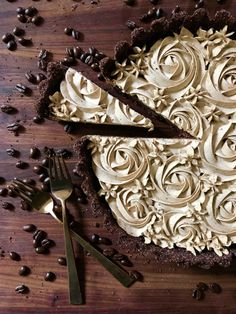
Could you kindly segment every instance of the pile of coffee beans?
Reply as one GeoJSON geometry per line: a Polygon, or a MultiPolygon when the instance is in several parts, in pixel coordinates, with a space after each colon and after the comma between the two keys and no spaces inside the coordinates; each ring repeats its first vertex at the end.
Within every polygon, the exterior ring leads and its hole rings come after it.
{"type": "Polygon", "coordinates": [[[207,284],[203,282],[199,282],[196,286],[197,287],[193,290],[192,295],[193,298],[199,301],[205,298],[205,292],[208,290],[214,293],[218,294],[222,292],[222,290],[221,286],[217,283],[211,283],[207,284]]]}

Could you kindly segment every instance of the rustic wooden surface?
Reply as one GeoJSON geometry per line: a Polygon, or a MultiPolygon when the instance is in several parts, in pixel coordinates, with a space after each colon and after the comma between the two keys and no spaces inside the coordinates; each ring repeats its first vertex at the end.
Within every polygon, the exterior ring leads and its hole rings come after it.
{"type": "MultiPolygon", "coordinates": [[[[144,276],[144,282],[138,282],[129,289],[124,288],[91,257],[85,255],[77,247],[78,263],[83,289],[86,299],[86,304],[82,306],[68,306],[66,268],[57,264],[57,257],[64,255],[62,228],[52,218],[33,212],[21,211],[18,199],[0,197],[0,248],[5,251],[5,256],[0,258],[0,313],[129,313],[236,313],[236,265],[226,270],[219,268],[211,270],[193,269],[186,270],[173,265],[160,265],[153,261],[145,265],[143,259],[133,253],[131,258],[135,266],[144,276]],[[48,256],[36,255],[31,244],[33,236],[22,231],[22,226],[26,223],[35,223],[38,227],[47,231],[49,237],[55,240],[56,245],[48,256]],[[222,294],[218,295],[207,292],[205,300],[199,302],[192,299],[192,290],[199,281],[220,283],[223,289],[222,294]],[[31,292],[27,295],[17,295],[14,290],[17,285],[23,283],[28,285],[31,292]],[[23,278],[18,275],[18,269],[23,264],[28,265],[33,272],[27,277],[23,278]],[[57,278],[55,282],[44,282],[43,273],[50,270],[56,272],[57,278]],[[15,205],[15,211],[7,211],[1,208],[1,203],[5,200],[11,200],[15,205]],[[11,261],[7,252],[18,251],[23,259],[19,262],[11,261]]],[[[92,45],[112,56],[114,43],[119,40],[129,38],[129,31],[124,24],[128,18],[138,21],[138,17],[152,7],[148,0],[138,0],[135,7],[127,7],[122,1],[100,0],[99,5],[92,5],[89,0],[80,1],[62,0],[42,0],[37,2],[26,0],[10,2],[2,0],[0,11],[1,35],[12,30],[16,24],[26,29],[27,36],[32,37],[34,45],[29,48],[19,46],[15,52],[9,52],[3,43],[0,44],[0,105],[8,103],[19,109],[16,115],[0,114],[0,176],[5,177],[8,182],[15,176],[22,178],[33,177],[32,166],[38,162],[29,160],[29,148],[35,145],[41,149],[45,146],[71,149],[75,138],[65,133],[61,124],[48,121],[40,125],[32,123],[35,100],[38,94],[36,86],[29,86],[33,88],[33,97],[21,97],[14,87],[18,82],[27,83],[23,73],[30,69],[37,74],[37,52],[43,47],[53,52],[55,61],[65,56],[65,48],[77,44],[73,38],[65,36],[62,29],[67,26],[71,26],[83,32],[84,40],[78,44],[85,49],[92,45]],[[22,25],[16,19],[16,6],[26,7],[33,4],[38,8],[45,21],[42,26],[22,25]],[[26,129],[17,137],[7,131],[6,125],[20,119],[26,129]],[[5,150],[12,146],[20,151],[20,158],[8,157],[5,150]],[[31,166],[25,170],[16,169],[15,162],[19,159],[29,162],[31,166]]],[[[168,14],[178,2],[182,8],[192,11],[195,4],[193,0],[185,1],[163,0],[158,3],[168,14]]],[[[103,229],[96,226],[101,221],[87,217],[82,221],[84,233],[88,236],[94,233],[107,234],[103,229]]],[[[218,9],[225,8],[236,14],[235,1],[226,0],[224,5],[217,4],[215,0],[205,1],[212,14],[218,9]]],[[[70,204],[69,207],[77,217],[81,207],[70,204]]],[[[76,156],[70,160],[71,170],[76,162],[76,156]]]]}

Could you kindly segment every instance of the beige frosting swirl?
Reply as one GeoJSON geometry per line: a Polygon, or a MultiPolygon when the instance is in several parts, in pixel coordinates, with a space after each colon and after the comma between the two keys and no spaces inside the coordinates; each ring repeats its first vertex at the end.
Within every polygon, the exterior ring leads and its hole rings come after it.
{"type": "Polygon", "coordinates": [[[150,120],[144,117],[120,102],[86,78],[80,73],[71,68],[69,68],[66,73],[65,78],[60,85],[60,92],[56,92],[54,95],[50,96],[51,103],[49,107],[53,115],[58,117],[63,120],[78,122],[77,121],[95,123],[108,123],[139,126],[153,128],[153,126],[150,120]]]}

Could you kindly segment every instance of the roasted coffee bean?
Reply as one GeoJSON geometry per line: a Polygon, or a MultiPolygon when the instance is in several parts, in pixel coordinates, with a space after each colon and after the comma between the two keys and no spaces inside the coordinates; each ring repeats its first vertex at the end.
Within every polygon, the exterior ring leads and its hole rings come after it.
{"type": "Polygon", "coordinates": [[[26,23],[27,21],[27,17],[23,14],[17,14],[17,19],[22,23],[26,23]]]}
{"type": "Polygon", "coordinates": [[[0,176],[0,184],[4,184],[6,180],[5,179],[4,177],[0,176]]]}
{"type": "Polygon", "coordinates": [[[23,179],[23,182],[29,185],[33,185],[32,186],[36,185],[36,183],[34,179],[30,178],[27,178],[23,179]]]}
{"type": "Polygon", "coordinates": [[[49,239],[43,239],[41,242],[41,246],[46,248],[49,249],[49,248],[54,246],[55,244],[53,240],[49,239]]]}
{"type": "Polygon", "coordinates": [[[135,0],[124,0],[124,3],[127,5],[131,6],[135,4],[135,0]]]}
{"type": "Polygon", "coordinates": [[[48,249],[44,247],[36,247],[35,250],[36,253],[39,254],[48,254],[48,249]]]}
{"type": "Polygon", "coordinates": [[[20,206],[22,210],[27,211],[31,211],[32,209],[31,205],[28,203],[22,200],[20,206]]]}
{"type": "Polygon", "coordinates": [[[83,53],[83,52],[82,48],[78,47],[74,47],[73,49],[73,53],[75,58],[79,59],[83,53]]]}
{"type": "Polygon", "coordinates": [[[69,227],[73,229],[74,227],[74,229],[78,227],[78,222],[74,220],[69,223],[69,227]]]}
{"type": "Polygon", "coordinates": [[[205,291],[208,289],[208,285],[207,284],[203,282],[199,282],[196,286],[197,289],[205,291]]]}
{"type": "Polygon", "coordinates": [[[14,40],[14,36],[10,33],[7,33],[3,35],[2,38],[2,42],[7,43],[12,40],[14,40]]]}
{"type": "Polygon", "coordinates": [[[8,210],[13,210],[14,209],[14,205],[12,203],[8,202],[3,202],[2,204],[2,208],[8,210]]]}
{"type": "Polygon", "coordinates": [[[33,6],[29,7],[25,9],[25,14],[31,17],[35,16],[37,14],[38,10],[33,6]]]}
{"type": "Polygon", "coordinates": [[[39,245],[38,240],[37,242],[34,238],[32,243],[34,248],[37,248],[39,245]]]}
{"type": "Polygon", "coordinates": [[[225,0],[216,0],[217,2],[217,3],[221,4],[224,3],[225,0]]]}
{"type": "Polygon", "coordinates": [[[161,18],[163,14],[163,10],[160,8],[156,10],[156,17],[157,19],[161,18]]]}
{"type": "Polygon", "coordinates": [[[16,50],[17,46],[16,42],[14,41],[16,40],[10,40],[7,44],[7,49],[12,51],[16,50]]]}
{"type": "Polygon", "coordinates": [[[128,267],[132,267],[133,265],[131,261],[126,257],[127,258],[122,259],[120,262],[122,265],[128,267]]]}
{"type": "Polygon", "coordinates": [[[15,166],[20,169],[24,169],[28,167],[28,163],[27,163],[23,161],[20,160],[16,162],[15,166]]]}
{"type": "Polygon", "coordinates": [[[113,248],[107,248],[109,249],[104,249],[102,252],[104,253],[102,254],[108,257],[111,257],[118,252],[113,248]]]}
{"type": "Polygon", "coordinates": [[[148,22],[150,18],[148,14],[146,13],[142,15],[141,15],[139,19],[140,21],[144,23],[148,22]]]}
{"type": "Polygon", "coordinates": [[[198,301],[203,299],[204,295],[204,292],[202,290],[198,289],[194,289],[192,293],[192,297],[197,300],[198,300],[198,301]]]}
{"type": "Polygon", "coordinates": [[[44,120],[44,118],[38,115],[38,116],[33,117],[33,122],[37,124],[39,124],[43,122],[44,120]]]}
{"type": "Polygon", "coordinates": [[[87,202],[86,198],[84,197],[86,196],[80,196],[77,198],[77,202],[81,204],[86,204],[87,202]]]}
{"type": "Polygon", "coordinates": [[[30,233],[35,231],[36,230],[36,226],[33,224],[26,224],[28,225],[24,225],[22,229],[24,230],[22,231],[30,232],[30,233]]]}
{"type": "Polygon", "coordinates": [[[21,7],[18,7],[16,10],[17,13],[20,14],[25,14],[25,8],[21,7]]]}
{"type": "Polygon", "coordinates": [[[42,166],[47,167],[49,166],[49,158],[45,157],[47,158],[44,158],[41,162],[42,166]]]}
{"type": "Polygon", "coordinates": [[[39,175],[39,181],[42,182],[44,181],[47,176],[45,173],[43,173],[39,175]]]}
{"type": "Polygon", "coordinates": [[[156,13],[156,8],[154,7],[148,11],[147,14],[150,18],[154,17],[156,13]]]}
{"type": "Polygon", "coordinates": [[[100,72],[97,76],[98,79],[102,81],[106,80],[105,79],[102,73],[100,72]]]}
{"type": "Polygon", "coordinates": [[[99,235],[95,234],[94,234],[91,236],[91,242],[95,244],[98,244],[100,236],[99,238],[99,235]]]}
{"type": "Polygon", "coordinates": [[[15,87],[17,91],[21,93],[21,94],[28,95],[31,93],[31,89],[28,87],[20,83],[17,83],[15,87]]]}
{"type": "Polygon", "coordinates": [[[46,232],[40,229],[37,229],[33,234],[33,239],[34,239],[39,242],[40,242],[44,239],[45,239],[47,235],[46,232]]]}
{"type": "Polygon", "coordinates": [[[204,7],[204,0],[201,0],[197,2],[195,6],[196,9],[204,7]]]}
{"type": "Polygon", "coordinates": [[[7,156],[15,157],[19,155],[19,152],[13,148],[9,148],[5,150],[7,151],[5,152],[9,155],[7,156]]]}
{"type": "Polygon", "coordinates": [[[31,20],[31,21],[34,25],[38,26],[42,24],[44,20],[43,19],[41,16],[34,16],[31,20]]]}
{"type": "Polygon", "coordinates": [[[7,125],[7,127],[8,131],[13,132],[19,132],[22,127],[21,124],[20,124],[17,122],[7,125]]]}
{"type": "Polygon", "coordinates": [[[85,64],[92,65],[94,61],[94,59],[92,55],[91,55],[87,56],[87,57],[84,62],[85,64]]]}
{"type": "Polygon", "coordinates": [[[60,62],[64,65],[69,66],[73,64],[74,64],[74,58],[69,56],[68,57],[64,57],[62,61],[60,62]]]}
{"type": "Polygon", "coordinates": [[[113,258],[115,261],[120,261],[125,259],[127,257],[125,255],[118,253],[114,255],[113,258]]]}
{"type": "Polygon", "coordinates": [[[17,196],[16,193],[12,188],[8,187],[8,196],[12,197],[16,197],[17,196]]]}
{"type": "Polygon", "coordinates": [[[32,44],[32,39],[30,38],[19,38],[18,41],[18,43],[22,45],[23,46],[31,46],[32,44]]]}
{"type": "Polygon", "coordinates": [[[66,27],[64,30],[64,32],[66,35],[71,36],[72,34],[73,29],[69,27],[66,27]]]}
{"type": "Polygon", "coordinates": [[[20,276],[26,276],[30,274],[30,268],[29,267],[24,265],[25,266],[21,266],[18,273],[19,273],[20,276]]]}
{"type": "Polygon", "coordinates": [[[9,255],[11,259],[12,260],[16,261],[20,261],[21,259],[20,255],[17,253],[13,251],[9,253],[9,255]]]}
{"type": "Polygon", "coordinates": [[[214,293],[218,293],[217,294],[221,293],[222,289],[220,285],[217,283],[210,283],[209,285],[209,289],[214,293]]]}
{"type": "Polygon", "coordinates": [[[30,150],[29,157],[33,159],[35,159],[39,158],[40,154],[40,150],[36,147],[34,147],[30,148],[30,150]]]}
{"type": "Polygon", "coordinates": [[[98,63],[95,63],[91,64],[91,67],[94,71],[99,72],[100,70],[99,64],[98,63]]]}
{"type": "Polygon", "coordinates": [[[150,0],[151,3],[155,5],[157,4],[159,0],[150,0]]]}
{"type": "Polygon", "coordinates": [[[131,277],[138,281],[142,281],[143,277],[142,274],[135,270],[131,270],[133,271],[129,271],[131,272],[129,273],[131,277]]]}
{"type": "Polygon", "coordinates": [[[107,56],[103,53],[101,52],[95,54],[95,58],[100,61],[101,60],[107,56]]]}
{"type": "Polygon", "coordinates": [[[180,6],[178,5],[177,4],[175,8],[172,12],[172,14],[179,13],[181,10],[180,6]]]}
{"type": "Polygon", "coordinates": [[[67,50],[66,51],[67,55],[73,58],[74,58],[74,52],[73,48],[69,47],[65,49],[67,50]]]}
{"type": "Polygon", "coordinates": [[[38,55],[38,58],[43,60],[47,60],[49,58],[50,54],[50,52],[45,49],[41,49],[38,55]]]}
{"type": "Polygon", "coordinates": [[[64,130],[66,133],[71,134],[75,129],[75,125],[72,123],[68,123],[64,125],[64,130]]]}
{"type": "Polygon", "coordinates": [[[16,26],[15,28],[14,26],[13,33],[14,35],[18,36],[22,36],[26,33],[25,32],[22,28],[16,26]]]}
{"type": "Polygon", "coordinates": [[[30,72],[26,72],[25,75],[26,78],[30,83],[35,84],[36,82],[36,76],[30,72]]]}
{"type": "Polygon", "coordinates": [[[71,34],[74,39],[79,40],[81,36],[81,33],[78,31],[74,29],[73,29],[71,34]]]}
{"type": "Polygon", "coordinates": [[[29,292],[29,288],[26,286],[22,284],[22,285],[16,287],[15,290],[17,293],[21,294],[25,294],[29,292]]]}
{"type": "Polygon", "coordinates": [[[45,272],[44,279],[46,281],[54,281],[56,279],[56,275],[52,272],[47,272],[46,274],[45,272]]]}
{"type": "Polygon", "coordinates": [[[13,107],[9,105],[1,105],[1,107],[0,107],[2,112],[8,114],[12,114],[17,112],[16,108],[13,107]]]}
{"type": "Polygon", "coordinates": [[[63,148],[64,149],[60,149],[56,150],[56,155],[60,156],[59,155],[63,157],[64,158],[70,158],[72,156],[72,152],[68,150],[63,148]]]}
{"type": "Polygon", "coordinates": [[[43,182],[45,185],[50,186],[50,179],[47,175],[47,178],[46,176],[43,182]]]}
{"type": "Polygon", "coordinates": [[[37,165],[33,167],[33,171],[37,174],[39,175],[43,173],[45,173],[45,168],[39,165],[37,165]]]}
{"type": "Polygon", "coordinates": [[[135,22],[131,20],[129,20],[126,22],[126,26],[131,30],[134,30],[137,26],[135,22]]]}
{"type": "Polygon", "coordinates": [[[91,55],[87,52],[82,54],[81,53],[80,60],[83,62],[85,62],[86,58],[91,55]]]}
{"type": "Polygon", "coordinates": [[[94,57],[95,57],[96,53],[100,52],[94,47],[90,47],[88,52],[94,57]]]}
{"type": "Polygon", "coordinates": [[[37,64],[39,69],[43,71],[45,71],[47,67],[47,62],[45,60],[41,59],[39,60],[38,60],[37,64]]]}
{"type": "Polygon", "coordinates": [[[61,266],[66,266],[67,264],[66,258],[64,257],[59,257],[57,260],[58,264],[63,265],[61,266]]]}
{"type": "Polygon", "coordinates": [[[36,76],[36,82],[39,84],[42,80],[46,79],[46,76],[42,73],[38,73],[36,76]]]}
{"type": "Polygon", "coordinates": [[[5,188],[1,188],[0,191],[0,196],[6,196],[8,194],[8,190],[5,188]]]}
{"type": "Polygon", "coordinates": [[[99,237],[98,242],[99,244],[110,245],[112,244],[112,241],[109,239],[105,237],[99,237]]]}

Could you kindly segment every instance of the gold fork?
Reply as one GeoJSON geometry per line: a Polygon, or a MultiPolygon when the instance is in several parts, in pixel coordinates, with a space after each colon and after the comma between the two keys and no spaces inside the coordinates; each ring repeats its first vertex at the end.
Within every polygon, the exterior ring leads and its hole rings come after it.
{"type": "Polygon", "coordinates": [[[82,297],[78,275],[76,266],[74,253],[69,228],[67,217],[67,213],[65,201],[69,198],[72,193],[73,189],[73,185],[70,176],[69,172],[62,156],[52,156],[49,161],[49,174],[51,190],[52,195],[61,202],[62,208],[62,217],[64,234],[65,244],[65,248],[67,261],[67,265],[69,288],[69,298],[71,304],[82,304],[83,302],[82,297]]]}
{"type": "MultiPolygon", "coordinates": [[[[17,179],[14,179],[11,184],[11,187],[18,196],[31,205],[31,207],[35,209],[41,213],[47,214],[51,214],[59,223],[62,223],[61,219],[57,217],[54,211],[54,203],[52,198],[49,193],[39,190],[17,179]]],[[[88,252],[100,262],[102,266],[114,276],[123,286],[128,287],[132,285],[137,279],[130,275],[111,260],[104,255],[97,249],[88,242],[77,233],[77,232],[70,229],[70,232],[74,239],[88,252]]]]}

